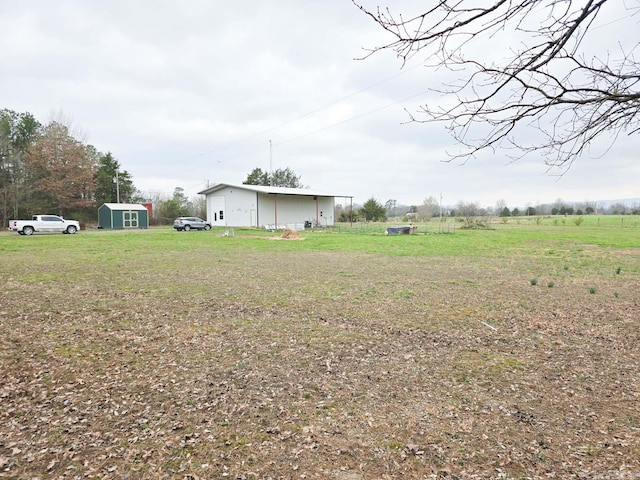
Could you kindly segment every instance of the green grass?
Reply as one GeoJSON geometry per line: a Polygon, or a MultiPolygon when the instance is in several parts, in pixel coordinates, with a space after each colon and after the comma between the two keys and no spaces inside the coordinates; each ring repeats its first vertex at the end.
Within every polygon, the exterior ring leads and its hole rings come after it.
{"type": "MultiPolygon", "coordinates": [[[[444,262],[462,269],[481,260],[508,264],[517,258],[513,270],[527,276],[526,281],[535,277],[545,284],[561,287],[563,281],[577,281],[587,273],[612,276],[622,285],[629,276],[640,274],[640,259],[637,254],[640,243],[640,228],[598,228],[587,224],[558,227],[551,225],[520,225],[508,223],[491,230],[457,230],[455,234],[434,234],[387,236],[372,230],[384,231],[384,225],[370,225],[371,233],[363,234],[344,228],[301,232],[301,240],[281,240],[279,233],[253,229],[234,229],[234,236],[223,236],[224,229],[215,229],[209,232],[178,233],[167,227],[130,231],[86,231],[73,235],[35,235],[29,238],[4,231],[0,237],[0,273],[6,278],[19,277],[21,282],[73,286],[80,277],[92,285],[115,286],[126,292],[145,291],[165,298],[180,293],[186,282],[192,295],[203,294],[211,287],[207,281],[215,283],[233,282],[239,265],[241,269],[250,268],[252,262],[269,263],[268,258],[273,258],[273,269],[286,273],[286,262],[295,262],[290,255],[344,254],[375,258],[420,259],[444,262]],[[157,282],[157,278],[175,278],[176,282],[157,282]]],[[[366,301],[392,291],[395,298],[411,298],[416,294],[412,288],[372,285],[363,292],[352,292],[355,300],[366,301]]],[[[335,265],[335,285],[321,287],[332,295],[347,295],[349,276],[355,272],[341,270],[339,263],[335,265]]],[[[298,290],[311,297],[316,286],[304,279],[291,279],[298,290]]],[[[233,296],[232,288],[221,288],[221,295],[233,296]]],[[[10,293],[13,287],[9,281],[2,290],[10,293]]],[[[285,303],[289,301],[286,297],[279,300],[285,303]]],[[[441,287],[435,284],[430,289],[441,287]]]]}
{"type": "MultiPolygon", "coordinates": [[[[79,259],[93,260],[101,265],[116,264],[125,260],[143,261],[146,257],[161,255],[171,262],[171,256],[186,253],[211,257],[222,257],[225,252],[240,249],[250,252],[292,252],[299,251],[356,252],[389,256],[488,256],[516,254],[554,258],[585,255],[585,249],[597,247],[622,249],[639,247],[640,228],[610,228],[596,227],[586,222],[579,226],[572,225],[561,228],[550,225],[537,225],[497,224],[494,230],[458,230],[453,234],[428,234],[389,236],[383,234],[386,224],[369,224],[365,235],[358,226],[351,229],[343,226],[333,229],[301,232],[302,241],[278,241],[279,233],[253,229],[234,229],[234,237],[221,236],[222,231],[178,233],[166,227],[139,231],[86,231],[73,236],[51,235],[23,237],[9,233],[3,233],[0,251],[3,255],[29,255],[33,253],[46,253],[42,260],[47,262],[59,255],[63,258],[71,252],[79,259]]],[[[30,257],[30,263],[39,259],[30,257]]]]}

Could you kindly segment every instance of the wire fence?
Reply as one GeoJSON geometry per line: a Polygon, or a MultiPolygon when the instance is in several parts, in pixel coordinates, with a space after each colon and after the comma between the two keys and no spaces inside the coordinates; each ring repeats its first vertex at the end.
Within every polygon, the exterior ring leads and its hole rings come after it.
{"type": "Polygon", "coordinates": [[[493,229],[500,228],[514,228],[532,226],[575,227],[610,228],[640,228],[640,215],[618,215],[552,216],[495,217],[475,217],[468,227],[463,218],[449,218],[441,222],[437,219],[427,222],[419,222],[405,223],[392,221],[384,222],[340,222],[329,228],[333,231],[344,233],[376,235],[374,234],[385,235],[387,227],[412,226],[417,228],[415,233],[419,235],[426,234],[437,234],[442,233],[451,234],[460,229],[468,228],[470,226],[493,229]]]}
{"type": "MultiPolygon", "coordinates": [[[[331,227],[332,231],[343,233],[374,235],[387,235],[387,227],[401,227],[410,225],[401,222],[354,222],[352,223],[338,223],[331,227]]],[[[441,233],[454,233],[459,227],[455,221],[441,222],[436,221],[434,222],[413,222],[411,226],[416,228],[414,234],[419,235],[441,233]]]]}

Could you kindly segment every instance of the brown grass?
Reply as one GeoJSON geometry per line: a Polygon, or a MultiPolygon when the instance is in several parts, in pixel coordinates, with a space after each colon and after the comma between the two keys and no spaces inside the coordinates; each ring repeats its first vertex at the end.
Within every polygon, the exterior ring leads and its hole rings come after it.
{"type": "Polygon", "coordinates": [[[294,229],[286,228],[285,228],[281,237],[281,238],[286,239],[299,239],[300,235],[298,231],[294,229]]]}
{"type": "Polygon", "coordinates": [[[87,270],[62,289],[56,281],[7,276],[0,300],[1,409],[0,420],[0,478],[308,478],[349,480],[411,478],[640,478],[639,338],[638,319],[640,304],[638,278],[587,273],[554,277],[555,287],[530,285],[532,259],[486,259],[392,258],[361,254],[301,252],[260,253],[226,252],[224,259],[197,263],[181,272],[132,270],[125,289],[121,279],[108,280],[87,270]],[[591,284],[598,284],[597,294],[588,293],[591,284]]]}

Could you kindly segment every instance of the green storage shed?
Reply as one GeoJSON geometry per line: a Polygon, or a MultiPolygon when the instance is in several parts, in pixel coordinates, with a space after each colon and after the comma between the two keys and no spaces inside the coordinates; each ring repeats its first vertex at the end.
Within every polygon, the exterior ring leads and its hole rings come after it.
{"type": "Polygon", "coordinates": [[[108,229],[123,229],[140,228],[145,229],[149,227],[149,211],[144,205],[140,204],[112,203],[104,203],[98,210],[98,218],[99,228],[108,229]]]}

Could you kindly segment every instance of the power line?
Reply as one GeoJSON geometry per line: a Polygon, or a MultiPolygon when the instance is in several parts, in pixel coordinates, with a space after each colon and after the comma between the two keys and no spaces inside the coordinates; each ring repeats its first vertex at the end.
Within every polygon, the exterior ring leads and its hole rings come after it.
{"type": "MultiPolygon", "coordinates": [[[[385,105],[354,116],[311,131],[279,142],[274,142],[273,145],[281,145],[293,142],[300,139],[335,127],[369,115],[385,109],[429,92],[429,90],[420,92],[385,105]]],[[[219,160],[214,163],[219,164],[245,157],[254,153],[263,151],[266,147],[263,146],[223,160],[219,160]]]]}
{"type": "Polygon", "coordinates": [[[323,106],[310,111],[292,119],[251,135],[204,152],[195,155],[190,158],[207,155],[248,141],[278,129],[296,122],[313,115],[321,111],[354,97],[391,80],[405,74],[410,71],[423,65],[419,64],[409,68],[403,69],[398,73],[383,79],[355,92],[328,103],[323,106]]]}

